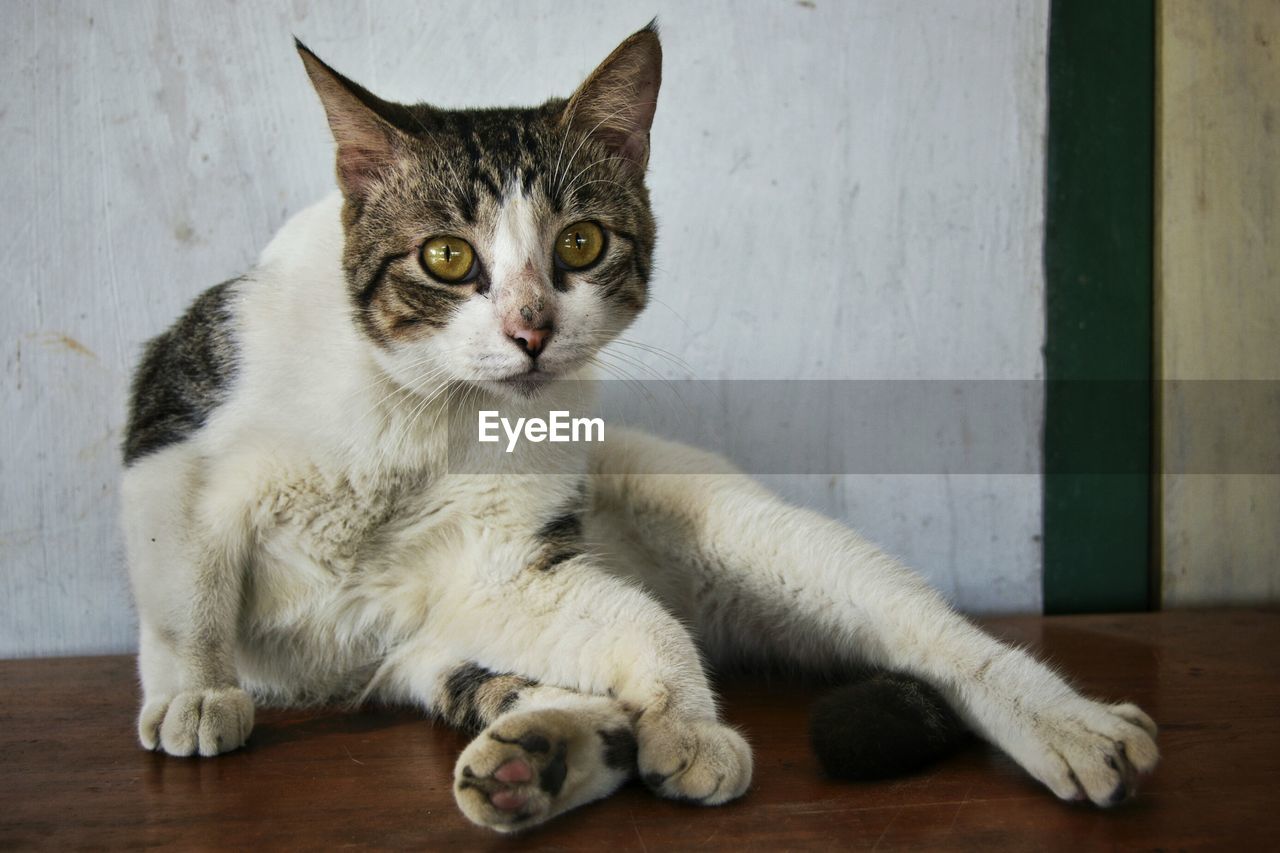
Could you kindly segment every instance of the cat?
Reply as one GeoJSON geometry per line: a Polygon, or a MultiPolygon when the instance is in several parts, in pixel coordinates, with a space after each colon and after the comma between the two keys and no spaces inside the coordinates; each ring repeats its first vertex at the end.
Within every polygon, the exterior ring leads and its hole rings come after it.
{"type": "Polygon", "coordinates": [[[457,759],[453,788],[458,807],[473,823],[505,833],[524,829],[614,791],[634,775],[659,795],[713,806],[744,795],[752,778],[752,752],[743,736],[720,721],[702,659],[754,655],[810,668],[875,667],[877,674],[826,703],[814,717],[813,740],[827,769],[836,776],[876,775],[929,759],[970,729],[1005,751],[1060,798],[1112,805],[1157,763],[1156,726],[1138,707],[1086,699],[1034,658],[981,632],[910,571],[834,520],[786,504],[714,454],[615,427],[604,445],[523,443],[508,453],[476,455],[475,411],[488,408],[515,417],[584,406],[580,381],[590,378],[594,354],[633,321],[647,302],[656,229],[645,184],[651,126],[661,81],[661,42],[652,23],[625,40],[570,96],[531,108],[447,110],[385,102],[296,45],[335,135],[338,193],[290,218],[246,275],[206,291],[170,329],[149,342],[135,374],[123,455],[123,529],[140,626],[141,744],[174,755],[215,755],[246,744],[257,702],[289,705],[365,701],[406,704],[478,733],[457,759]],[[876,713],[891,728],[910,730],[897,760],[876,726],[876,713]]]}

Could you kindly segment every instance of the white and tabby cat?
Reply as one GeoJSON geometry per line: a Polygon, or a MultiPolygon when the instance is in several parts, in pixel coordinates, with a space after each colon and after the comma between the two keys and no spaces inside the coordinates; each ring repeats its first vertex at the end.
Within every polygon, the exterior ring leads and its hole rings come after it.
{"type": "MultiPolygon", "coordinates": [[[[456,762],[456,802],[471,821],[501,831],[518,830],[610,793],[636,773],[659,795],[717,805],[743,795],[752,779],[752,753],[741,735],[720,723],[701,660],[747,653],[820,668],[869,665],[886,670],[847,702],[889,699],[888,713],[917,718],[920,742],[904,752],[940,752],[964,725],[999,746],[1060,797],[1112,805],[1156,764],[1155,725],[1139,708],[1087,700],[1035,659],[978,631],[911,573],[842,525],[784,503],[713,455],[639,434],[612,433],[607,445],[523,443],[512,453],[476,455],[476,409],[497,409],[512,417],[568,407],[566,379],[586,378],[595,352],[629,324],[645,304],[655,231],[644,180],[662,59],[653,26],[629,37],[569,98],[526,109],[448,111],[384,102],[298,47],[336,136],[339,194],[298,214],[281,229],[250,274],[207,291],[172,328],[151,342],[136,375],[125,451],[124,530],[141,627],[141,743],[174,755],[213,755],[243,746],[253,725],[254,704],[380,701],[411,704],[479,733],[456,762]]],[[[839,711],[820,717],[814,740],[837,775],[878,774],[874,731],[840,731],[839,711]]]]}

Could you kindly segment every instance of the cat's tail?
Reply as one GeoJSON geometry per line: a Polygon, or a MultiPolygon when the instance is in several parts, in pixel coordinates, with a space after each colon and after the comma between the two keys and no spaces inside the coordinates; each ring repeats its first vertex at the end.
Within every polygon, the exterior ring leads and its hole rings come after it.
{"type": "Polygon", "coordinates": [[[889,778],[913,772],[952,753],[972,737],[967,727],[936,690],[921,680],[901,673],[875,671],[860,681],[839,688],[821,698],[812,709],[810,723],[811,744],[826,775],[839,779],[865,781],[889,778]]]}

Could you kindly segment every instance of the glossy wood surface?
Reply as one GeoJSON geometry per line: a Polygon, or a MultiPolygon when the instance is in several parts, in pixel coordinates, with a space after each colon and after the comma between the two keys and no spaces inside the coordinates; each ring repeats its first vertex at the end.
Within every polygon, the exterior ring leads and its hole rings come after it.
{"type": "Polygon", "coordinates": [[[727,717],[746,732],[756,751],[755,785],[741,801],[712,810],[658,800],[638,785],[515,839],[488,834],[467,824],[453,805],[448,778],[464,737],[404,711],[261,711],[249,748],[214,759],[175,759],[142,752],[133,738],[136,681],[131,658],[109,657],[0,662],[0,849],[100,847],[328,849],[340,847],[471,850],[854,849],[1280,849],[1280,612],[1214,612],[986,620],[999,635],[1035,646],[1093,694],[1137,701],[1160,722],[1163,762],[1135,800],[1111,811],[1061,804],[990,747],[976,745],[921,775],[889,783],[856,785],[824,781],[807,746],[805,728],[812,689],[736,681],[722,690],[727,717]]]}

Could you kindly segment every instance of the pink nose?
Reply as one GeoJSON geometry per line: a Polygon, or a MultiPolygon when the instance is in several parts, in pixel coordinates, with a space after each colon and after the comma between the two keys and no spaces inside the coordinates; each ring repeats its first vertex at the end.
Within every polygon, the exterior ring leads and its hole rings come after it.
{"type": "Polygon", "coordinates": [[[536,358],[545,347],[546,343],[554,330],[548,326],[541,329],[516,328],[507,332],[511,340],[532,358],[536,358]]]}

